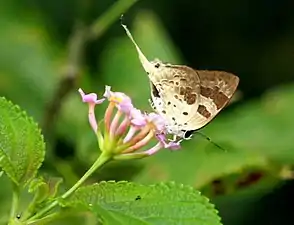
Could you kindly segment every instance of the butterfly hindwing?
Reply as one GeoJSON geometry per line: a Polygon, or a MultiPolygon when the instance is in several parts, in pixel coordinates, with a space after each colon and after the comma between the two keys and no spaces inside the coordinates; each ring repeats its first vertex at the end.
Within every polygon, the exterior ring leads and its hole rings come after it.
{"type": "Polygon", "coordinates": [[[238,77],[230,73],[222,71],[215,71],[199,70],[195,70],[200,79],[200,102],[194,120],[189,122],[190,126],[188,129],[194,129],[196,130],[204,126],[210,122],[228,103],[232,97],[238,85],[239,81],[238,77]]]}

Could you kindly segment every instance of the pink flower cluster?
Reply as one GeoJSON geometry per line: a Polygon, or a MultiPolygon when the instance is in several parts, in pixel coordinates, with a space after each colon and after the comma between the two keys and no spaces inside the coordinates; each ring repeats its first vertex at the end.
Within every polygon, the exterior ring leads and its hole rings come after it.
{"type": "Polygon", "coordinates": [[[167,142],[166,136],[167,134],[166,123],[163,117],[155,113],[143,113],[138,109],[134,107],[130,98],[130,97],[123,93],[119,92],[112,92],[110,86],[106,86],[104,96],[105,97],[99,100],[95,93],[85,94],[82,89],[78,89],[84,103],[88,103],[89,107],[89,111],[88,115],[90,124],[93,130],[97,134],[99,145],[102,151],[108,151],[113,153],[116,158],[124,159],[137,157],[139,158],[155,154],[157,152],[162,148],[175,149],[179,149],[180,147],[179,143],[173,142],[167,142]],[[104,102],[105,98],[110,102],[105,112],[104,119],[104,132],[102,135],[102,129],[98,126],[94,110],[96,105],[104,102]],[[149,144],[152,140],[156,140],[156,144],[152,147],[143,151],[139,151],[149,144]]]}

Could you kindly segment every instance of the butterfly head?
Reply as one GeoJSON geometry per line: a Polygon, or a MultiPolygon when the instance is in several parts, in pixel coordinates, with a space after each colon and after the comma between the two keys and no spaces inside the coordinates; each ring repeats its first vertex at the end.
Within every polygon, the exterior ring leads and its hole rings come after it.
{"type": "Polygon", "coordinates": [[[195,130],[184,130],[179,124],[178,126],[172,125],[167,125],[166,128],[168,133],[173,135],[173,139],[176,141],[177,140],[190,140],[195,132],[197,131],[195,130]]]}
{"type": "Polygon", "coordinates": [[[195,130],[181,130],[184,132],[183,137],[183,139],[188,140],[190,140],[195,132],[197,131],[195,130]]]}

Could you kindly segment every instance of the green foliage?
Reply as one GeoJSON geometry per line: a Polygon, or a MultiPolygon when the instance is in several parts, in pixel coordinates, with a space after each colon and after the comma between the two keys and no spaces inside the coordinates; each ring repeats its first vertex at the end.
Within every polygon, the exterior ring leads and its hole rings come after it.
{"type": "Polygon", "coordinates": [[[31,193],[35,193],[34,202],[38,203],[42,203],[43,201],[47,199],[52,200],[56,195],[58,191],[58,189],[62,181],[62,179],[60,178],[50,177],[47,179],[43,179],[45,178],[37,177],[39,178],[35,178],[30,184],[29,190],[27,190],[31,193]]]}
{"type": "Polygon", "coordinates": [[[4,98],[0,98],[0,158],[1,156],[0,165],[1,167],[13,182],[18,185],[24,186],[30,182],[35,176],[44,159],[45,153],[45,146],[42,135],[36,123],[23,112],[19,107],[14,105],[4,98]]]}
{"type": "Polygon", "coordinates": [[[106,224],[182,224],[216,225],[221,223],[216,211],[211,203],[197,191],[191,187],[172,183],[162,183],[154,185],[150,185],[146,186],[128,182],[102,182],[100,183],[78,189],[69,199],[62,202],[62,206],[77,207],[81,207],[86,208],[91,211],[106,224]]]}
{"type": "Polygon", "coordinates": [[[52,44],[53,40],[49,38],[43,23],[42,18],[36,15],[32,19],[29,12],[24,12],[4,5],[0,7],[0,28],[1,26],[0,46],[1,50],[0,55],[0,85],[1,95],[4,95],[23,108],[39,122],[45,110],[45,104],[53,93],[60,79],[57,75],[60,69],[59,65],[62,61],[62,53],[56,44],[52,44]],[[16,14],[22,18],[22,22],[15,16],[16,14]]]}
{"type": "Polygon", "coordinates": [[[46,198],[49,192],[49,186],[43,179],[38,177],[39,178],[34,179],[30,184],[29,190],[27,190],[31,193],[35,193],[34,199],[33,202],[35,203],[39,203],[43,202],[46,198]]]}
{"type": "Polygon", "coordinates": [[[62,179],[53,177],[51,178],[45,179],[41,177],[38,177],[31,181],[28,191],[28,192],[34,194],[33,198],[26,209],[22,214],[22,219],[26,219],[30,216],[33,215],[43,208],[48,203],[53,201],[58,191],[58,189],[62,181],[62,179]]]}
{"type": "MultiPolygon", "coordinates": [[[[251,209],[250,199],[258,199],[279,185],[283,179],[293,178],[292,166],[294,162],[293,132],[294,128],[293,84],[269,90],[259,98],[243,101],[234,108],[229,106],[201,131],[228,151],[224,152],[195,133],[193,139],[184,142],[180,151],[173,152],[165,150],[154,156],[140,161],[114,162],[93,174],[89,183],[104,180],[130,180],[146,184],[104,182],[82,188],[63,204],[67,206],[80,206],[95,213],[95,219],[87,213],[82,213],[79,207],[76,212],[54,210],[37,218],[29,219],[59,198],[59,189],[66,190],[78,180],[99,156],[97,141],[87,121],[87,106],[81,103],[77,90],[80,86],[87,92],[103,93],[105,84],[112,86],[114,91],[122,91],[129,95],[137,107],[150,112],[148,79],[140,63],[135,49],[120,25],[118,17],[136,1],[132,0],[118,1],[111,10],[106,10],[112,1],[103,1],[102,5],[96,1],[74,3],[67,1],[57,4],[52,1],[13,1],[0,2],[0,25],[1,29],[0,44],[0,95],[5,96],[30,114],[43,126],[48,145],[47,158],[37,178],[36,174],[44,158],[44,147],[43,138],[35,122],[16,106],[0,97],[0,168],[0,204],[0,224],[6,224],[10,220],[17,224],[19,220],[11,220],[8,207],[12,204],[11,216],[21,215],[21,221],[30,220],[30,224],[46,215],[47,220],[57,220],[49,224],[97,224],[97,218],[102,218],[109,224],[121,223],[148,224],[176,224],[175,218],[202,217],[207,210],[213,219],[202,224],[219,224],[219,219],[211,205],[197,192],[188,187],[174,184],[150,185],[150,183],[174,180],[201,190],[208,197],[222,195],[212,200],[223,215],[234,217],[238,221],[225,224],[241,224],[247,216],[244,208],[251,209]],[[81,65],[71,65],[73,57],[69,46],[75,29],[80,23],[93,30],[85,33],[99,35],[99,40],[92,39],[84,48],[76,51],[81,53],[81,65]],[[60,83],[74,66],[78,67],[78,76],[74,77],[67,95],[57,104],[53,120],[46,121],[48,106],[57,92],[60,83]],[[19,199],[10,205],[15,184],[26,187],[19,199]],[[63,176],[65,181],[61,185],[60,180],[51,177],[63,176]],[[146,217],[149,212],[163,217],[146,217]],[[42,178],[44,172],[50,175],[49,179],[42,178]],[[45,123],[52,125],[52,129],[46,129],[45,123]],[[189,206],[190,199],[196,205],[189,206]],[[89,25],[90,20],[98,23],[89,25]],[[105,9],[105,14],[97,15],[105,9]],[[79,23],[73,24],[73,19],[79,23]]],[[[225,69],[240,76],[242,90],[263,91],[266,86],[278,84],[279,79],[292,78],[291,61],[293,41],[293,31],[289,37],[278,34],[266,36],[278,39],[263,42],[261,52],[255,51],[256,43],[249,38],[243,27],[234,28],[228,25],[229,31],[222,27],[234,12],[240,18],[245,15],[229,8],[241,6],[238,2],[228,8],[226,4],[206,5],[205,1],[195,2],[205,9],[197,11],[191,24],[177,24],[174,20],[184,17],[180,12],[175,18],[172,4],[166,0],[167,6],[155,1],[158,17],[151,11],[136,10],[134,19],[131,13],[125,13],[125,22],[148,59],[158,58],[162,61],[177,64],[187,64],[172,40],[187,42],[191,46],[189,59],[191,67],[203,69],[225,69]],[[177,27],[187,27],[197,30],[197,40],[178,39],[177,27]],[[163,5],[165,10],[171,12],[172,20],[165,14],[158,13],[163,5]],[[203,37],[207,37],[209,45],[202,48],[203,37]],[[210,27],[212,20],[220,26],[215,30],[210,27]],[[167,29],[173,33],[173,39],[169,34],[167,29]],[[248,38],[250,44],[243,45],[248,38]],[[134,23],[129,23],[129,18],[133,19],[134,23]],[[241,54],[235,57],[234,52],[241,54]]],[[[103,118],[105,107],[101,105],[95,109],[99,119],[103,118]]],[[[286,35],[285,23],[282,28],[286,35]]],[[[253,24],[258,25],[254,19],[253,24]]]]}

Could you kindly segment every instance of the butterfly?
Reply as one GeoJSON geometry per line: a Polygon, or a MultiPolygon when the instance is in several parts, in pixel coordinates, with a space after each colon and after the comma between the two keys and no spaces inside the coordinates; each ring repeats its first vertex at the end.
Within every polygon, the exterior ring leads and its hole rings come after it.
{"type": "Polygon", "coordinates": [[[148,76],[150,82],[151,96],[150,102],[153,109],[164,118],[166,119],[168,132],[174,136],[174,140],[190,139],[193,133],[207,125],[229,102],[236,90],[239,83],[239,78],[231,73],[220,71],[196,70],[187,66],[181,65],[175,65],[164,63],[157,59],[149,62],[135,41],[127,27],[122,22],[122,25],[130,39],[136,48],[140,61],[144,69],[148,76]]]}

